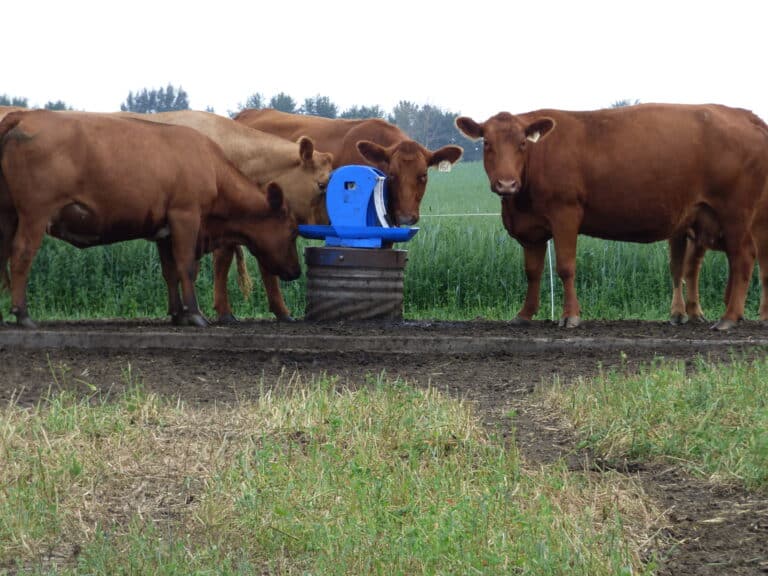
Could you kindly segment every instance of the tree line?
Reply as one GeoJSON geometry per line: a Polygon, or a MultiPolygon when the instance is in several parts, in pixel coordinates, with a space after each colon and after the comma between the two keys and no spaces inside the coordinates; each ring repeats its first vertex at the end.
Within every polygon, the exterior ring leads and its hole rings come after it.
{"type": "MultiPolygon", "coordinates": [[[[466,138],[455,128],[454,120],[458,113],[428,104],[421,105],[405,100],[400,101],[389,114],[377,105],[356,105],[342,111],[328,96],[318,94],[299,103],[288,94],[281,92],[267,99],[263,94],[256,92],[247,97],[244,102],[238,104],[238,110],[226,112],[231,118],[244,108],[272,108],[289,113],[313,115],[331,118],[380,118],[396,125],[411,138],[428,148],[435,149],[448,144],[456,144],[464,148],[464,160],[469,161],[482,159],[482,148],[466,138]]],[[[120,104],[120,110],[141,113],[151,113],[189,109],[189,94],[181,87],[176,88],[170,82],[166,87],[129,91],[125,101],[120,104]]],[[[0,94],[0,105],[29,107],[28,99],[0,94]]],[[[60,100],[47,102],[43,108],[57,110],[73,110],[71,106],[60,100]]],[[[206,111],[215,112],[209,106],[206,111]]]]}

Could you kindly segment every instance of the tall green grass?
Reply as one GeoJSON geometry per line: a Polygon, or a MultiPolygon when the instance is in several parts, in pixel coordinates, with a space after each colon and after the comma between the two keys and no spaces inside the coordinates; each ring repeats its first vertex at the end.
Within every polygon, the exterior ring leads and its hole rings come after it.
{"type": "MultiPolygon", "coordinates": [[[[501,222],[499,198],[490,192],[481,163],[459,163],[450,174],[432,171],[421,211],[420,231],[412,241],[396,246],[409,251],[409,260],[405,272],[405,316],[411,318],[470,319],[478,316],[493,319],[508,319],[514,316],[522,304],[526,288],[521,246],[507,234],[501,222]]],[[[166,315],[166,295],[155,247],[150,242],[140,241],[80,250],[48,237],[34,264],[29,289],[30,314],[36,319],[111,317],[162,317],[166,315]]],[[[617,319],[628,318],[655,320],[668,317],[671,286],[668,269],[668,250],[665,242],[646,245],[604,241],[581,236],[577,261],[577,288],[585,318],[617,319]]],[[[727,263],[722,253],[708,252],[701,279],[702,305],[712,319],[723,314],[723,297],[727,275],[727,263]]],[[[230,274],[229,289],[236,315],[247,317],[270,317],[256,262],[249,255],[249,268],[256,279],[253,297],[246,301],[237,289],[234,273],[230,274]]],[[[537,318],[559,317],[563,287],[555,274],[553,291],[547,266],[541,292],[542,308],[537,318]]],[[[210,257],[204,258],[197,286],[199,300],[204,312],[212,316],[212,279],[210,257]]],[[[283,286],[285,300],[296,317],[304,314],[306,282],[303,278],[283,286]]],[[[749,295],[746,317],[756,317],[759,293],[755,274],[749,295]]],[[[306,245],[323,245],[319,242],[299,240],[300,253],[306,245]]],[[[9,298],[5,295],[0,300],[3,312],[9,309],[9,298]]]]}

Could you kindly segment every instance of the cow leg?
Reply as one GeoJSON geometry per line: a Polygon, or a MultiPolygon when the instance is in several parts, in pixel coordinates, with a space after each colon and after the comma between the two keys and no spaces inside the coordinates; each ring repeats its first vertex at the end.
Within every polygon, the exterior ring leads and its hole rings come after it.
{"type": "Polygon", "coordinates": [[[280,288],[278,277],[266,270],[260,261],[259,266],[263,283],[267,297],[270,311],[274,314],[278,321],[283,321],[290,322],[294,320],[291,315],[284,301],[280,288]]]}
{"type": "Polygon", "coordinates": [[[670,255],[670,259],[669,263],[673,289],[670,316],[670,323],[673,325],[680,325],[686,323],[688,318],[685,312],[685,303],[683,296],[682,282],[684,263],[688,241],[686,235],[679,235],[668,240],[670,255]]]}
{"type": "Polygon", "coordinates": [[[557,272],[563,285],[564,295],[564,304],[563,313],[559,323],[561,327],[574,328],[580,325],[580,307],[576,293],[575,283],[576,269],[576,252],[579,224],[581,220],[580,215],[572,212],[564,211],[557,219],[552,221],[552,233],[555,247],[557,272]]]}
{"type": "Polygon", "coordinates": [[[162,272],[167,287],[168,295],[168,312],[174,325],[181,325],[183,321],[182,310],[182,303],[179,294],[179,288],[180,280],[175,263],[173,259],[172,249],[170,240],[166,239],[156,242],[160,259],[162,272]]]}
{"type": "MultiPolygon", "coordinates": [[[[729,265],[729,275],[728,286],[726,290],[726,310],[723,316],[712,328],[718,330],[727,330],[736,325],[743,317],[747,293],[756,255],[755,243],[750,233],[741,226],[736,224],[731,224],[724,231],[725,244],[729,265]]],[[[747,217],[735,221],[741,222],[750,220],[747,217]]]]}
{"type": "Polygon", "coordinates": [[[196,279],[199,266],[195,256],[195,248],[198,229],[194,223],[181,219],[174,219],[171,223],[171,242],[172,252],[181,286],[182,302],[182,314],[185,323],[196,326],[203,327],[208,325],[199,308],[196,297],[194,284],[196,279]]]}
{"type": "Polygon", "coordinates": [[[690,320],[700,322],[706,322],[700,301],[699,282],[700,273],[704,258],[707,248],[692,242],[688,242],[686,250],[684,268],[684,273],[686,289],[686,312],[690,320]]]}
{"type": "Polygon", "coordinates": [[[33,260],[42,243],[45,232],[46,219],[30,220],[19,214],[18,225],[13,239],[10,258],[11,276],[11,313],[16,316],[18,324],[25,328],[36,328],[35,324],[28,315],[26,294],[29,275],[33,260]]]}
{"type": "MultiPolygon", "coordinates": [[[[10,291],[11,283],[8,269],[11,256],[12,246],[17,224],[17,219],[15,214],[5,210],[0,210],[0,291],[5,290],[10,291]]],[[[0,324],[4,323],[2,312],[0,310],[0,324]]]]}
{"type": "Polygon", "coordinates": [[[525,300],[523,306],[513,321],[513,324],[520,325],[524,325],[529,324],[533,317],[538,311],[540,303],[540,291],[541,279],[544,267],[547,247],[547,243],[523,245],[524,257],[524,265],[527,282],[527,288],[525,300]]]}
{"type": "Polygon", "coordinates": [[[232,311],[228,296],[227,283],[228,275],[234,256],[234,251],[232,247],[228,246],[214,251],[213,256],[214,280],[214,306],[220,323],[232,323],[237,320],[232,311]]]}

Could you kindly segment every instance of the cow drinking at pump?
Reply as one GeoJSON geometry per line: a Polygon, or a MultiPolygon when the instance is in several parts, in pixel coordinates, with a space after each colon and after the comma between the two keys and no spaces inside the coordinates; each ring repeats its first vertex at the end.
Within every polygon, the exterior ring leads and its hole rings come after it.
{"type": "MultiPolygon", "coordinates": [[[[317,151],[312,140],[303,134],[293,141],[255,129],[216,114],[199,111],[186,110],[151,114],[117,113],[121,116],[191,127],[206,135],[219,145],[227,158],[252,182],[264,186],[269,182],[275,182],[282,188],[287,204],[294,214],[299,224],[326,224],[325,193],[332,168],[332,154],[317,151]]],[[[240,248],[234,245],[221,247],[213,252],[214,282],[214,307],[220,322],[226,323],[235,321],[227,289],[227,278],[233,259],[237,257],[239,281],[249,281],[240,248]]],[[[282,295],[277,277],[260,265],[260,271],[270,310],[278,320],[293,320],[282,295]]]]}
{"type": "Polygon", "coordinates": [[[395,224],[409,226],[419,221],[420,204],[426,190],[429,167],[436,167],[445,162],[452,164],[458,161],[463,153],[463,148],[453,145],[447,145],[433,151],[428,149],[410,138],[396,126],[381,119],[331,119],[308,115],[286,113],[271,109],[245,109],[236,116],[235,120],[251,127],[291,139],[304,135],[312,137],[318,150],[333,154],[334,168],[351,164],[366,164],[382,170],[388,176],[389,204],[387,210],[395,224]]]}

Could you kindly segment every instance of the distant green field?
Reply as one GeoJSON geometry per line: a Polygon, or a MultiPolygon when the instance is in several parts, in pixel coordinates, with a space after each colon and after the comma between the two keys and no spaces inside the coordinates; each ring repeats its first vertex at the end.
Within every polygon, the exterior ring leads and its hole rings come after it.
{"type": "MultiPolygon", "coordinates": [[[[405,273],[405,316],[410,318],[467,319],[478,317],[509,320],[521,306],[526,286],[520,245],[508,236],[501,223],[499,199],[489,191],[487,178],[480,163],[460,163],[449,173],[431,172],[427,194],[422,204],[420,230],[413,240],[399,247],[409,250],[409,261],[405,273]]],[[[154,244],[144,241],[80,250],[54,239],[47,239],[33,266],[29,292],[30,313],[37,319],[111,317],[164,317],[166,313],[166,293],[154,244]]],[[[577,287],[584,319],[663,319],[668,316],[671,285],[668,269],[668,256],[666,242],[647,245],[612,242],[580,237],[577,265],[577,287]]],[[[723,253],[708,253],[701,280],[702,305],[711,319],[722,314],[727,265],[723,253]]],[[[236,314],[242,317],[270,317],[255,261],[250,256],[249,267],[256,277],[253,297],[246,302],[236,287],[234,272],[230,278],[230,290],[236,314]]],[[[554,295],[550,288],[549,270],[545,268],[540,319],[552,317],[551,300],[554,296],[555,317],[559,317],[562,290],[559,280],[554,277],[554,295]]],[[[204,312],[212,316],[212,278],[209,257],[205,257],[198,282],[198,296],[204,312]]],[[[305,277],[284,286],[285,299],[295,316],[303,315],[305,299],[305,277]]],[[[756,317],[759,293],[755,274],[747,303],[747,318],[756,317]]],[[[9,298],[3,295],[0,305],[5,313],[9,308],[9,298]]],[[[321,242],[300,240],[300,249],[321,242]]]]}

